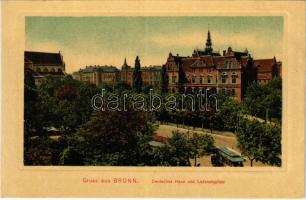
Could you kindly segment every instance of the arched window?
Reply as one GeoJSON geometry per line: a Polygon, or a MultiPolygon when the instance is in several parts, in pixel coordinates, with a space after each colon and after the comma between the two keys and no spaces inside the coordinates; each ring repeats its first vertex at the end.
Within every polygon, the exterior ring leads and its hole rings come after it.
{"type": "Polygon", "coordinates": [[[233,72],[232,75],[232,82],[234,85],[237,81],[238,76],[236,72],[233,72]]]}
{"type": "Polygon", "coordinates": [[[232,68],[233,66],[233,65],[232,61],[227,61],[226,64],[227,69],[228,68],[232,68]]]}
{"type": "Polygon", "coordinates": [[[49,69],[45,68],[44,67],[43,72],[48,72],[48,70],[49,69]]]}
{"type": "Polygon", "coordinates": [[[212,78],[214,78],[210,75],[209,75],[207,80],[209,84],[212,83],[212,78]]]}
{"type": "Polygon", "coordinates": [[[196,79],[196,78],[193,74],[192,76],[192,83],[195,83],[196,79]]]}
{"type": "Polygon", "coordinates": [[[41,72],[41,69],[39,68],[37,68],[37,72],[41,72]]]}
{"type": "Polygon", "coordinates": [[[221,76],[221,83],[225,84],[227,81],[227,73],[225,72],[223,72],[221,76]]]}
{"type": "Polygon", "coordinates": [[[59,67],[58,72],[62,72],[62,68],[61,70],[59,67]]]}
{"type": "Polygon", "coordinates": [[[53,68],[52,67],[51,72],[55,72],[55,69],[53,68]]]}

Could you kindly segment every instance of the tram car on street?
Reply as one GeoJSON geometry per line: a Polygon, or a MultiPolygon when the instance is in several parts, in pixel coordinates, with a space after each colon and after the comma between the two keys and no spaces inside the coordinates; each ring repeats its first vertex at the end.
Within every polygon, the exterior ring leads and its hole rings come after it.
{"type": "Polygon", "coordinates": [[[211,157],[211,161],[212,165],[217,167],[220,166],[240,167],[243,167],[244,158],[237,152],[227,147],[216,147],[212,156],[211,157]]]}

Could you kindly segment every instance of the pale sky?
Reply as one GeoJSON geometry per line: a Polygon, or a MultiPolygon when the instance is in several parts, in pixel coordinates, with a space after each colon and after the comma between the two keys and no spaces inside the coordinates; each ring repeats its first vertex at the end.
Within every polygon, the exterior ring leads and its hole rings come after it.
{"type": "Polygon", "coordinates": [[[155,65],[160,65],[165,63],[169,52],[186,56],[190,56],[195,48],[203,49],[206,41],[208,28],[210,30],[214,51],[221,51],[229,46],[238,51],[243,51],[246,47],[254,58],[272,58],[274,55],[278,60],[282,60],[283,18],[278,16],[270,17],[210,17],[204,16],[202,17],[26,17],[26,38],[25,45],[27,51],[62,52],[66,66],[66,72],[70,73],[80,69],[87,65],[114,65],[121,69],[125,56],[129,65],[133,66],[135,57],[139,55],[142,66],[155,65]]]}

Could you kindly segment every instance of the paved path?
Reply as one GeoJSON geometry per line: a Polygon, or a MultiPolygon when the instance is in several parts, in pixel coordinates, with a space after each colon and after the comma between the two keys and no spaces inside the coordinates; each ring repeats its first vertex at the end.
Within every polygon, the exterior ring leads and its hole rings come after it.
{"type": "MultiPolygon", "coordinates": [[[[182,133],[188,134],[188,130],[191,137],[192,132],[195,132],[201,134],[206,134],[210,135],[214,138],[215,142],[215,146],[224,146],[229,147],[234,150],[240,153],[240,151],[238,147],[237,146],[237,140],[234,134],[230,134],[227,131],[225,135],[222,135],[222,132],[218,131],[216,135],[215,133],[214,135],[214,130],[212,135],[208,130],[206,133],[205,129],[203,133],[203,131],[196,130],[194,131],[182,128],[176,128],[176,126],[170,125],[159,125],[159,127],[157,131],[156,130],[157,135],[158,135],[171,138],[172,136],[172,131],[176,131],[177,130],[182,133]]],[[[201,164],[201,166],[211,166],[210,156],[204,156],[206,157],[199,158],[198,157],[197,162],[201,164]]],[[[260,162],[255,162],[254,160],[253,165],[255,167],[270,167],[267,165],[265,165],[260,162]]],[[[251,161],[247,160],[243,163],[245,167],[250,167],[250,162],[251,161]]],[[[190,160],[193,166],[194,161],[195,160],[191,159],[190,160]]]]}
{"type": "Polygon", "coordinates": [[[226,135],[216,134],[212,134],[209,132],[205,132],[197,130],[195,130],[195,131],[182,128],[176,128],[175,126],[167,125],[160,125],[157,131],[156,130],[157,135],[164,136],[162,137],[167,137],[171,138],[172,136],[172,131],[176,131],[177,130],[182,133],[185,133],[188,137],[188,130],[191,138],[193,132],[195,132],[199,134],[206,134],[210,135],[214,138],[216,147],[217,146],[224,146],[229,147],[239,152],[240,152],[238,148],[237,147],[237,140],[234,134],[229,135],[228,132],[226,135]]]}

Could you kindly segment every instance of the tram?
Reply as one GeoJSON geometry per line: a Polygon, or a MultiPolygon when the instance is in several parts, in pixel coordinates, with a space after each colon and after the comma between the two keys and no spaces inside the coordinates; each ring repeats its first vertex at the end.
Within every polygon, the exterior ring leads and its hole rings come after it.
{"type": "Polygon", "coordinates": [[[212,156],[211,157],[211,162],[213,166],[222,166],[239,167],[243,167],[243,161],[244,161],[243,157],[233,150],[227,147],[216,147],[212,156]]]}

